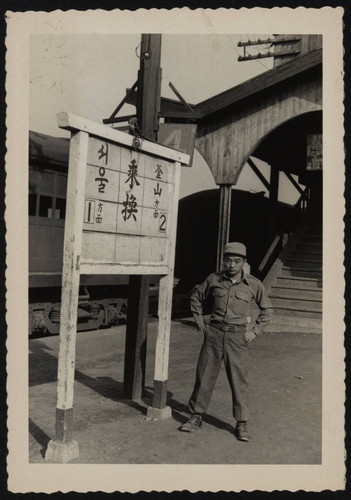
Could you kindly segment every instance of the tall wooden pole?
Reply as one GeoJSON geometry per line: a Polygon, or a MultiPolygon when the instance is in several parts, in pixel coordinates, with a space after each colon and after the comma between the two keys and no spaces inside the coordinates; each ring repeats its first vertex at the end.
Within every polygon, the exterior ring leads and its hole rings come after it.
{"type": "Polygon", "coordinates": [[[158,115],[160,110],[161,74],[160,62],[161,54],[161,35],[157,34],[143,34],[141,39],[140,58],[140,67],[138,77],[137,120],[143,135],[147,139],[156,141],[159,127],[159,120],[158,115]]]}
{"type": "Polygon", "coordinates": [[[172,216],[170,221],[169,236],[169,270],[167,275],[161,277],[159,289],[158,316],[158,328],[155,352],[155,361],[154,382],[152,406],[148,408],[147,415],[160,421],[171,416],[171,409],[167,404],[167,396],[169,357],[171,326],[172,299],[173,293],[174,268],[177,221],[179,190],[181,165],[177,162],[173,166],[173,171],[172,216]]]}
{"type": "Polygon", "coordinates": [[[217,271],[220,271],[222,269],[223,259],[223,252],[225,244],[228,242],[230,225],[231,200],[232,184],[221,184],[220,187],[220,202],[219,225],[218,237],[217,252],[217,271]]]}
{"type": "Polygon", "coordinates": [[[79,285],[79,258],[81,251],[82,232],[84,215],[84,196],[88,143],[88,133],[80,131],[72,135],[70,145],[69,172],[68,176],[66,218],[64,239],[65,243],[63,259],[60,328],[58,364],[58,371],[55,439],[49,442],[45,456],[46,460],[57,462],[67,462],[79,456],[79,450],[78,443],[72,439],[73,396],[74,384],[77,320],[79,285]]]}
{"type": "MultiPolygon", "coordinates": [[[[140,400],[144,389],[147,339],[147,322],[149,303],[149,276],[136,275],[129,278],[128,309],[126,337],[124,373],[124,396],[133,400],[140,400]]],[[[161,46],[161,35],[143,34],[141,39],[140,58],[140,67],[138,79],[137,121],[142,134],[147,139],[156,140],[158,129],[158,115],[160,108],[160,88],[161,72],[160,68],[161,46]]]]}

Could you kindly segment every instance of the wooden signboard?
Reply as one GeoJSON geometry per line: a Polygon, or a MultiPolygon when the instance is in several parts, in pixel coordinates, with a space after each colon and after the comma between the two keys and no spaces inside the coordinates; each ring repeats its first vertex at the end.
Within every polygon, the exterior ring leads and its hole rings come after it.
{"type": "Polygon", "coordinates": [[[57,462],[66,462],[78,456],[78,444],[72,438],[73,394],[79,282],[80,274],[116,274],[161,275],[159,297],[159,319],[155,358],[155,390],[153,406],[149,411],[162,419],[171,412],[166,406],[166,389],[168,374],[168,361],[174,261],[180,170],[181,165],[189,162],[188,155],[149,141],[137,139],[133,136],[67,113],[59,113],[58,126],[71,131],[63,262],[56,418],[56,438],[48,443],[45,459],[57,462]]]}

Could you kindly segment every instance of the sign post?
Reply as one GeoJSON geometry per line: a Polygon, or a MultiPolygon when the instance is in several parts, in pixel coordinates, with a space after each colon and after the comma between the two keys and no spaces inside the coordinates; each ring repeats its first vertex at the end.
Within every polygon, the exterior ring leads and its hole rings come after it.
{"type": "Polygon", "coordinates": [[[79,289],[79,260],[81,247],[84,205],[84,192],[88,143],[88,133],[80,131],[71,134],[69,163],[70,173],[68,177],[66,215],[62,280],[62,286],[59,347],[56,419],[55,440],[50,441],[45,456],[46,460],[52,460],[62,462],[66,462],[79,456],[78,443],[72,439],[73,395],[77,322],[77,316],[79,289]]]}
{"type": "Polygon", "coordinates": [[[175,241],[180,173],[180,166],[189,162],[189,155],[171,149],[145,140],[139,140],[140,146],[136,150],[133,136],[67,113],[59,113],[58,118],[59,127],[72,131],[70,148],[62,289],[62,293],[55,438],[48,443],[45,459],[57,462],[66,462],[79,456],[78,443],[72,439],[73,395],[79,276],[85,274],[161,275],[159,303],[159,322],[156,348],[154,397],[153,404],[148,413],[163,418],[171,413],[166,406],[166,389],[168,374],[168,362],[175,241]]]}
{"type": "MultiPolygon", "coordinates": [[[[168,376],[169,354],[172,303],[175,248],[177,221],[178,203],[174,205],[171,216],[171,232],[169,245],[170,259],[169,258],[170,266],[168,274],[160,279],[159,292],[158,313],[159,323],[156,344],[155,363],[153,401],[147,412],[148,416],[162,420],[171,416],[171,409],[167,404],[167,388],[168,376]]],[[[175,167],[174,175],[175,199],[179,197],[180,171],[180,164],[178,163],[175,167]]]]}

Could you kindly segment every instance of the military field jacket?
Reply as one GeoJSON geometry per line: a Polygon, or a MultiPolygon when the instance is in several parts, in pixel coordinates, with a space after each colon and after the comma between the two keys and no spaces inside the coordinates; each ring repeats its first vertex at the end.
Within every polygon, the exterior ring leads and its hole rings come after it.
{"type": "Polygon", "coordinates": [[[252,301],[256,302],[260,312],[256,320],[255,324],[251,329],[256,335],[260,333],[265,325],[270,321],[273,309],[262,282],[249,274],[242,273],[241,279],[234,283],[224,272],[210,274],[206,279],[195,291],[191,297],[191,310],[198,327],[201,331],[206,327],[203,316],[203,303],[207,297],[212,296],[213,300],[212,313],[211,311],[210,322],[219,322],[225,325],[240,325],[247,324],[250,320],[250,305],[252,301]]]}

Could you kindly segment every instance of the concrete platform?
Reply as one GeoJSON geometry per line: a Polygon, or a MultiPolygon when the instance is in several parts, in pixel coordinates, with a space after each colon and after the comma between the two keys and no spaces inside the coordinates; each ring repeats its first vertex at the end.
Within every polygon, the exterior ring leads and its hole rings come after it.
{"type": "MultiPolygon", "coordinates": [[[[251,419],[249,429],[253,440],[249,443],[238,442],[233,434],[235,422],[232,417],[230,391],[223,366],[220,373],[209,409],[201,429],[191,434],[179,432],[178,427],[188,418],[187,403],[193,386],[198,353],[203,339],[193,327],[190,318],[172,322],[168,395],[168,404],[171,409],[171,418],[156,419],[146,412],[152,397],[156,319],[149,322],[148,348],[145,397],[139,403],[123,399],[123,374],[125,326],[121,325],[109,329],[78,333],[75,390],[73,419],[74,423],[73,438],[79,445],[79,458],[72,459],[71,463],[178,464],[317,464],[321,462],[321,356],[322,336],[308,333],[264,333],[250,344],[251,369],[251,419]]],[[[29,340],[30,389],[29,461],[33,463],[45,463],[44,454],[49,441],[54,438],[55,421],[58,336],[29,340]]]]}

